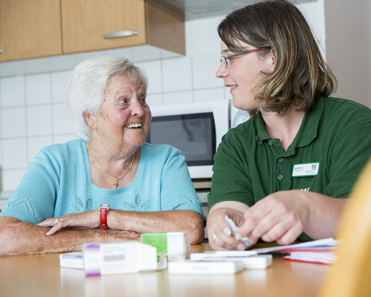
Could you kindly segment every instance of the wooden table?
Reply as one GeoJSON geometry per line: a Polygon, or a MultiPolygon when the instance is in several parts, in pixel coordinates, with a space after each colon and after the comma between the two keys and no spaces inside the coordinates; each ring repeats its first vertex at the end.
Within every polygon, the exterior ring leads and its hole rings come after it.
{"type": "MultiPolygon", "coordinates": [[[[140,296],[153,297],[174,296],[178,297],[187,296],[197,297],[216,296],[256,296],[261,297],[270,296],[279,297],[283,296],[308,297],[318,296],[320,289],[329,266],[313,264],[283,261],[281,254],[275,254],[272,267],[265,270],[245,270],[235,275],[168,275],[167,270],[155,272],[138,273],[115,275],[110,275],[99,277],[85,277],[83,270],[59,268],[59,254],[48,254],[46,255],[36,255],[5,257],[0,258],[0,297],[7,297],[25,296],[30,297],[79,296],[105,296],[109,297],[120,296],[140,296]]],[[[203,244],[192,247],[192,252],[210,250],[209,244],[203,244]]]]}

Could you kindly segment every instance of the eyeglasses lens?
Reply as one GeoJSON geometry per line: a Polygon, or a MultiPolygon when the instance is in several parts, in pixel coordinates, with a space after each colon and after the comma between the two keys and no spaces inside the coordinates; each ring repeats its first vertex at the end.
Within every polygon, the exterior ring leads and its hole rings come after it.
{"type": "Polygon", "coordinates": [[[221,56],[220,61],[224,66],[225,67],[227,67],[228,63],[227,65],[227,61],[225,57],[223,56],[221,56]]]}

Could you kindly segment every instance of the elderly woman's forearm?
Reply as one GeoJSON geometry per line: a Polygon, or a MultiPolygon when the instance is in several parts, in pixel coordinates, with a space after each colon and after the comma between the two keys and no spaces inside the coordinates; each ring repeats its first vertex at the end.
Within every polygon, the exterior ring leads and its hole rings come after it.
{"type": "Polygon", "coordinates": [[[198,212],[191,210],[176,210],[156,212],[136,212],[132,211],[110,210],[108,217],[108,226],[112,229],[124,230],[129,231],[134,231],[139,233],[158,232],[168,232],[187,231],[190,238],[191,244],[199,244],[204,238],[204,233],[203,218],[198,212]]]}
{"type": "Polygon", "coordinates": [[[33,254],[54,253],[81,251],[83,243],[92,242],[125,241],[123,240],[138,240],[140,235],[138,234],[125,232],[125,234],[112,230],[87,229],[81,230],[63,230],[52,236],[47,236],[46,233],[49,228],[42,227],[32,224],[23,222],[17,219],[9,217],[1,217],[0,220],[2,227],[0,231],[0,256],[9,256],[33,254]]]}

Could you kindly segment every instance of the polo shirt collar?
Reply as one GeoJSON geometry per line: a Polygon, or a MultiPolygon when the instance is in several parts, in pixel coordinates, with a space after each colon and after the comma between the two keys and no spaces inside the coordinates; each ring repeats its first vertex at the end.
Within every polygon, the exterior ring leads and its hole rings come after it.
{"type": "MultiPolygon", "coordinates": [[[[319,124],[323,111],[323,97],[321,97],[315,101],[313,109],[305,114],[302,123],[298,132],[292,144],[292,147],[303,147],[309,145],[317,136],[318,128],[319,124]]],[[[256,124],[257,134],[256,139],[257,143],[261,145],[265,140],[272,139],[267,133],[265,127],[265,123],[260,112],[257,113],[256,120],[256,124]]]]}
{"type": "Polygon", "coordinates": [[[314,102],[314,106],[312,110],[308,112],[306,112],[299,130],[292,144],[293,147],[303,147],[309,145],[317,136],[319,125],[319,123],[323,113],[323,97],[321,97],[314,102]]]}
{"type": "Polygon", "coordinates": [[[261,145],[262,144],[264,140],[271,139],[271,138],[267,133],[265,127],[265,123],[262,117],[261,112],[258,112],[257,116],[256,114],[256,127],[257,131],[256,140],[259,145],[261,145]]]}

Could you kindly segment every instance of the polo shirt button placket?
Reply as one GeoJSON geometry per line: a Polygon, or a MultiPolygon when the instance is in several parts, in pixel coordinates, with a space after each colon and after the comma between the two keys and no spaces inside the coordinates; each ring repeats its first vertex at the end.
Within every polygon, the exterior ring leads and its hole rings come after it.
{"type": "Polygon", "coordinates": [[[271,146],[273,145],[273,141],[271,140],[267,143],[271,146]]]}

